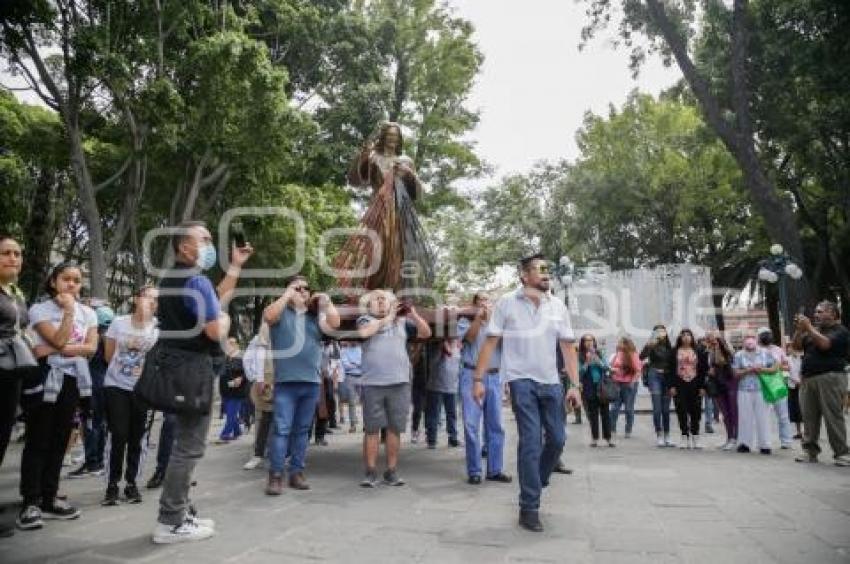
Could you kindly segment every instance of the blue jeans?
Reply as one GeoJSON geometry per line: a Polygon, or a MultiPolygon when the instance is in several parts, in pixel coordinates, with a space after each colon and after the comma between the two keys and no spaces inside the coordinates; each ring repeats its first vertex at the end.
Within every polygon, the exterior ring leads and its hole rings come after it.
{"type": "Polygon", "coordinates": [[[240,423],[240,415],[243,403],[242,398],[223,398],[222,403],[226,419],[225,424],[220,434],[220,439],[235,439],[241,435],[242,431],[240,423]]]}
{"type": "Polygon", "coordinates": [[[304,471],[309,431],[314,417],[320,394],[320,384],[308,382],[275,383],[274,396],[274,418],[269,451],[271,471],[275,473],[282,473],[284,469],[284,461],[288,457],[290,474],[304,471]]]}
{"type": "Polygon", "coordinates": [[[463,368],[460,377],[460,389],[463,413],[467,476],[481,476],[482,471],[481,462],[481,434],[483,417],[484,443],[487,449],[487,476],[493,476],[502,473],[503,469],[504,432],[501,415],[502,388],[499,374],[488,375],[484,378],[485,396],[482,406],[472,398],[472,370],[463,368]]]}
{"type": "Polygon", "coordinates": [[[101,376],[99,385],[93,385],[91,400],[91,418],[87,419],[83,422],[83,440],[85,455],[85,462],[88,467],[102,466],[104,463],[104,457],[105,443],[107,434],[105,416],[105,397],[103,385],[103,376],[101,376]]]}
{"type": "Polygon", "coordinates": [[[520,484],[519,506],[522,510],[538,511],[542,489],[548,484],[550,476],[561,455],[566,439],[564,390],[561,384],[542,384],[530,379],[519,379],[510,382],[511,400],[518,431],[517,461],[518,477],[520,484]]]}
{"type": "Polygon", "coordinates": [[[438,423],[440,412],[440,405],[442,405],[446,415],[446,424],[447,434],[450,441],[457,441],[457,427],[456,398],[457,394],[440,392],[428,390],[427,395],[425,418],[427,444],[431,445],[436,444],[438,423]]]}
{"type": "Polygon", "coordinates": [[[611,433],[617,433],[617,423],[620,410],[623,405],[625,408],[626,424],[625,433],[631,434],[633,428],[635,412],[635,403],[637,392],[637,383],[618,383],[619,392],[616,398],[610,404],[611,433]]]}
{"type": "Polygon", "coordinates": [[[670,428],[670,418],[671,398],[669,397],[663,374],[654,369],[650,369],[648,376],[649,388],[651,393],[652,403],[653,421],[655,432],[669,434],[670,428]]]}

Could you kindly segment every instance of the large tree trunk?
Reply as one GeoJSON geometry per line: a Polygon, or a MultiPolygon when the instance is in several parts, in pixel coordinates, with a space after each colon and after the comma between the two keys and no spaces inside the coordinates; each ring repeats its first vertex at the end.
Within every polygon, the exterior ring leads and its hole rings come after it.
{"type": "MultiPolygon", "coordinates": [[[[754,206],[765,221],[767,231],[772,240],[783,245],[786,251],[799,264],[804,264],[803,246],[795,215],[789,202],[780,198],[775,185],[769,180],[757,155],[749,108],[751,96],[748,80],[748,54],[749,50],[748,13],[748,2],[744,0],[735,0],[733,10],[733,25],[730,68],[733,87],[732,98],[734,121],[728,119],[711,87],[695,66],[689,54],[686,39],[680,35],[679,30],[669,18],[661,0],[646,0],[649,16],[660,30],[678,65],[696,98],[708,124],[715,132],[741,168],[754,206]]],[[[808,300],[808,296],[795,297],[795,303],[789,305],[796,309],[796,299],[808,300]]]]}
{"type": "Polygon", "coordinates": [[[97,204],[94,185],[87,167],[80,131],[77,124],[66,121],[66,128],[69,136],[71,164],[77,186],[81,211],[87,224],[88,236],[90,292],[92,297],[107,299],[108,291],[106,276],[107,271],[100,211],[97,204]]]}
{"type": "Polygon", "coordinates": [[[42,282],[46,279],[50,265],[50,256],[54,239],[58,231],[57,210],[56,204],[59,199],[61,186],[55,171],[44,171],[39,175],[33,197],[31,210],[25,227],[23,231],[23,241],[25,252],[24,268],[20,281],[20,286],[29,300],[33,300],[37,298],[41,291],[42,282]]]}

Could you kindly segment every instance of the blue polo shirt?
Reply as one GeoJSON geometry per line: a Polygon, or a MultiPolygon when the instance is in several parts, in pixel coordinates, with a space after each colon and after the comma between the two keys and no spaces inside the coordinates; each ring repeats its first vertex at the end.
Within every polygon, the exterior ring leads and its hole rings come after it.
{"type": "Polygon", "coordinates": [[[322,356],[322,336],[317,316],[307,312],[298,312],[287,305],[277,323],[269,325],[272,349],[275,383],[298,382],[321,383],[320,369],[322,356]]]}

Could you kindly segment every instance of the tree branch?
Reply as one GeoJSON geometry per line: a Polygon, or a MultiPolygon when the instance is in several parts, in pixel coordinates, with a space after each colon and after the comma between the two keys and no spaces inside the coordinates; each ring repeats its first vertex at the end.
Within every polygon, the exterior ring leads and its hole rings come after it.
{"type": "Polygon", "coordinates": [[[646,0],[649,14],[653,21],[657,25],[674,56],[680,69],[685,77],[704,111],[707,119],[723,141],[732,152],[736,154],[738,147],[738,139],[735,132],[723,118],[723,112],[716,96],[711,92],[709,84],[697,69],[688,53],[686,40],[679,35],[675,27],[669,18],[660,0],[646,0]]]}
{"type": "Polygon", "coordinates": [[[111,176],[102,182],[94,186],[94,190],[95,194],[114,183],[127,169],[133,160],[134,158],[132,154],[126,158],[124,162],[118,170],[111,176]]]}

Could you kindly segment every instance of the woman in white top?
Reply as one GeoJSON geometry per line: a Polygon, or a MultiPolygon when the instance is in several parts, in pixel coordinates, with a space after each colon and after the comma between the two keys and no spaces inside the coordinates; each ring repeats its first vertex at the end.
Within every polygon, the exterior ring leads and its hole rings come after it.
{"type": "Polygon", "coordinates": [[[26,413],[27,429],[26,440],[22,456],[20,489],[23,500],[22,508],[17,520],[18,527],[25,530],[42,528],[44,519],[77,519],[81,511],[57,497],[60,473],[67,444],[72,430],[73,420],[80,398],[91,398],[91,382],[87,359],[95,353],[97,346],[97,321],[95,311],[79,302],[83,274],[77,264],[64,262],[53,268],[46,283],[46,289],[49,299],[34,305],[29,310],[30,328],[34,334],[34,352],[40,366],[23,380],[22,403],[26,413]]]}
{"type": "Polygon", "coordinates": [[[106,418],[110,436],[109,467],[108,485],[102,505],[118,505],[119,486],[126,456],[125,488],[124,492],[126,500],[131,503],[139,503],[143,500],[135,483],[139,473],[147,409],[134,395],[133,390],[142,372],[145,356],[155,345],[159,333],[154,315],[157,307],[157,289],[147,286],[142,288],[134,298],[132,314],[118,317],[112,322],[105,336],[104,356],[109,363],[104,382],[104,391],[106,407],[106,418]]]}

